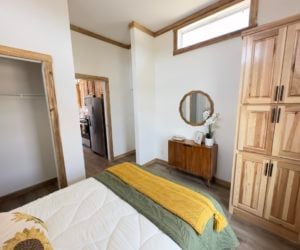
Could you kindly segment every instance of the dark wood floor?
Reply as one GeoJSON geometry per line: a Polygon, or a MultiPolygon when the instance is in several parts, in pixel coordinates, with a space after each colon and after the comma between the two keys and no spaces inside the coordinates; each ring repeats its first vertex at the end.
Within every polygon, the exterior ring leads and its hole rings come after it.
{"type": "Polygon", "coordinates": [[[225,188],[218,185],[213,184],[209,187],[207,187],[206,182],[198,178],[173,169],[168,168],[163,165],[155,163],[148,167],[147,168],[149,171],[172,180],[176,182],[181,183],[186,186],[192,189],[196,190],[200,190],[206,192],[216,199],[221,205],[228,219],[229,223],[232,227],[236,234],[240,242],[238,249],[247,250],[291,250],[300,249],[300,247],[267,231],[249,223],[236,217],[231,215],[228,210],[229,204],[229,198],[230,190],[225,188]]]}
{"type": "Polygon", "coordinates": [[[86,172],[86,176],[88,177],[92,177],[101,172],[108,167],[119,163],[126,162],[135,162],[135,155],[133,154],[129,156],[121,158],[121,159],[114,161],[110,162],[106,159],[92,152],[89,148],[85,147],[83,148],[84,152],[85,166],[86,172]]]}
{"type": "MultiPolygon", "coordinates": [[[[0,198],[0,212],[5,212],[21,206],[51,193],[58,190],[58,186],[57,183],[50,182],[40,187],[32,189],[28,192],[18,195],[14,195],[2,200],[0,198]]],[[[110,162],[106,159],[92,152],[89,148],[83,146],[85,164],[86,172],[86,177],[91,177],[101,172],[106,168],[115,164],[123,162],[135,162],[135,155],[131,155],[112,162],[110,162]]]]}
{"type": "MultiPolygon", "coordinates": [[[[268,249],[277,250],[289,250],[300,249],[299,247],[256,226],[230,215],[228,211],[229,197],[229,190],[225,188],[213,184],[208,188],[203,181],[199,179],[176,170],[171,170],[163,165],[156,163],[146,168],[150,171],[166,177],[177,182],[179,182],[195,190],[200,189],[205,191],[215,198],[222,205],[223,209],[226,214],[230,224],[233,228],[241,244],[237,249],[248,250],[270,250],[268,249]]],[[[135,156],[133,155],[111,162],[93,153],[88,148],[84,148],[84,153],[86,172],[87,177],[95,176],[97,174],[101,172],[106,168],[117,163],[126,162],[135,162],[135,156]]],[[[0,204],[0,211],[7,211],[55,191],[58,187],[47,187],[11,200],[0,204]]]]}
{"type": "Polygon", "coordinates": [[[41,187],[33,188],[29,191],[25,192],[21,192],[23,193],[18,195],[13,195],[4,199],[0,199],[0,212],[4,212],[9,211],[15,208],[19,207],[37,199],[47,195],[53,192],[58,190],[58,186],[57,182],[51,182],[46,184],[45,184],[41,187]]]}

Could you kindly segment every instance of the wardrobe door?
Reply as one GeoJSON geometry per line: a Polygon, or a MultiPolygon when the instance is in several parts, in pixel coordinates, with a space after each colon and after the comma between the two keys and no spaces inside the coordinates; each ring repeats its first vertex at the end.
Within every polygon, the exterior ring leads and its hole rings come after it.
{"type": "Polygon", "coordinates": [[[258,216],[263,216],[263,212],[265,200],[266,191],[267,183],[267,169],[269,160],[261,156],[256,155],[252,154],[243,154],[237,154],[235,173],[234,191],[233,200],[233,204],[234,206],[258,216]]]}
{"type": "Polygon", "coordinates": [[[279,224],[293,231],[300,232],[300,167],[299,163],[293,162],[287,162],[283,160],[273,161],[273,167],[270,167],[268,173],[269,177],[268,186],[268,193],[266,201],[265,218],[271,221],[279,224]]]}
{"type": "Polygon", "coordinates": [[[275,117],[275,108],[270,105],[256,105],[258,106],[250,105],[245,105],[241,107],[240,119],[239,134],[238,145],[238,149],[242,151],[254,152],[267,155],[271,155],[274,129],[275,125],[274,121],[275,117]]]}
{"type": "Polygon", "coordinates": [[[300,103],[300,22],[289,26],[288,28],[286,45],[284,61],[283,67],[282,82],[281,97],[281,101],[287,103],[300,103]]]}
{"type": "Polygon", "coordinates": [[[246,57],[244,63],[244,75],[243,103],[247,104],[264,104],[277,102],[279,86],[280,85],[282,64],[283,58],[286,33],[286,27],[281,29],[275,29],[263,32],[247,37],[244,46],[246,50],[246,57]]]}
{"type": "Polygon", "coordinates": [[[284,105],[278,106],[276,120],[276,124],[274,137],[273,150],[273,155],[281,157],[289,158],[293,159],[300,160],[300,104],[292,104],[290,105],[284,105]]]}

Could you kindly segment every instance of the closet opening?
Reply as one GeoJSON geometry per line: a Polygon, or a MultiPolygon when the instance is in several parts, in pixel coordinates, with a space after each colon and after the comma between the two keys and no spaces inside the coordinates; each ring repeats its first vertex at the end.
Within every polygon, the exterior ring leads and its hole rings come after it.
{"type": "MultiPolygon", "coordinates": [[[[61,141],[55,93],[52,70],[52,60],[50,56],[33,52],[0,46],[0,141],[0,201],[1,205],[6,201],[14,199],[18,202],[18,206],[22,205],[41,196],[45,195],[67,185],[61,141]]],[[[9,205],[7,210],[14,208],[9,205]]]]}
{"type": "MultiPolygon", "coordinates": [[[[104,77],[95,76],[79,74],[75,74],[76,82],[76,87],[78,106],[81,132],[83,148],[85,159],[89,158],[89,159],[98,157],[100,159],[111,161],[113,160],[112,126],[111,123],[110,97],[109,86],[109,82],[108,78],[104,77]]],[[[86,176],[90,176],[88,172],[86,176]]]]}

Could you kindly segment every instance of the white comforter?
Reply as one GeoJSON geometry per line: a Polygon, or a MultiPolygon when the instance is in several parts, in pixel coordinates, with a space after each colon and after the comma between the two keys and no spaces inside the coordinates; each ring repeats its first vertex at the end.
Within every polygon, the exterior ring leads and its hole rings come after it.
{"type": "Polygon", "coordinates": [[[15,210],[31,214],[43,220],[48,225],[49,237],[51,242],[55,250],[66,249],[74,250],[81,249],[139,249],[148,250],[153,249],[157,250],[162,249],[166,250],[173,249],[180,249],[176,243],[161,231],[145,217],[137,212],[136,210],[117,196],[105,186],[93,178],[90,178],[44,197],[15,210]]]}

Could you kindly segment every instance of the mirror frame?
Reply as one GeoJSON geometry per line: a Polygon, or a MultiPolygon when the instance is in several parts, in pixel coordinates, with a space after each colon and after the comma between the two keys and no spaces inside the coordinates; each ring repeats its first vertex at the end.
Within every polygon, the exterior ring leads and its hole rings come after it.
{"type": "Polygon", "coordinates": [[[179,112],[182,119],[188,124],[192,126],[200,126],[204,124],[206,120],[202,121],[204,122],[197,123],[193,123],[187,120],[183,115],[182,108],[181,110],[182,104],[187,96],[188,96],[195,93],[199,93],[207,97],[208,100],[211,106],[211,110],[210,114],[208,118],[211,117],[214,112],[214,103],[211,98],[208,94],[202,91],[198,90],[192,90],[184,95],[180,102],[179,107],[179,112]]]}

